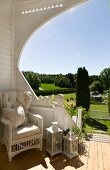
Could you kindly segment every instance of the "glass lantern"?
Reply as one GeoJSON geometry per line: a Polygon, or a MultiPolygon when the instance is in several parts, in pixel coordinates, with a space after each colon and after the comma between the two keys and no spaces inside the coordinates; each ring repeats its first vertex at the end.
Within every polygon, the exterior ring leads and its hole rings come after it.
{"type": "Polygon", "coordinates": [[[47,131],[47,143],[46,150],[52,157],[54,155],[62,152],[62,142],[63,130],[59,128],[58,127],[58,122],[52,122],[52,126],[46,129],[47,131]]]}
{"type": "Polygon", "coordinates": [[[70,130],[68,134],[67,135],[63,137],[64,141],[64,150],[63,152],[68,158],[73,159],[71,158],[75,157],[79,155],[78,152],[78,137],[73,133],[74,132],[70,130]]]}

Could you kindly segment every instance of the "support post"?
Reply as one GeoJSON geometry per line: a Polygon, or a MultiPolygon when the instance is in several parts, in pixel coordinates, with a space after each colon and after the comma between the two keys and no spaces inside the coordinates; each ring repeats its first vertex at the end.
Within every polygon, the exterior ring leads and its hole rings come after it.
{"type": "Polygon", "coordinates": [[[82,132],[82,109],[78,109],[78,117],[77,122],[77,126],[82,132]]]}

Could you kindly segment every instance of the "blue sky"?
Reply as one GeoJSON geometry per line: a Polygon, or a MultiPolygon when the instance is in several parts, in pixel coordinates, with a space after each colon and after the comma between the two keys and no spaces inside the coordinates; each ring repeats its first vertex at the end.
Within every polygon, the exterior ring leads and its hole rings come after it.
{"type": "Polygon", "coordinates": [[[108,1],[110,0],[88,0],[88,1],[73,8],[72,9],[61,14],[43,26],[37,31],[33,35],[27,43],[23,51],[22,56],[20,62],[20,69],[25,71],[30,70],[39,73],[53,74],[62,73],[62,74],[73,73],[73,74],[77,72],[78,67],[82,67],[85,66],[88,71],[89,75],[99,75],[101,71],[105,68],[110,67],[110,7],[108,1]]]}

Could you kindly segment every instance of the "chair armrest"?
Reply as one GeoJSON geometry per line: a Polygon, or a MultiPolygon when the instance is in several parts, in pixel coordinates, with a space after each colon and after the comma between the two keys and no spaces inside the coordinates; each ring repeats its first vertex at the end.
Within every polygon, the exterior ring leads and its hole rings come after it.
{"type": "Polygon", "coordinates": [[[33,124],[35,124],[40,127],[41,131],[42,134],[43,132],[43,117],[38,114],[36,114],[28,112],[29,119],[31,120],[33,124]]]}
{"type": "Polygon", "coordinates": [[[3,117],[2,116],[1,121],[4,125],[10,127],[8,128],[12,130],[12,123],[7,119],[3,117]]]}
{"type": "Polygon", "coordinates": [[[12,138],[12,123],[7,119],[3,117],[2,116],[1,121],[4,125],[4,137],[9,139],[12,138]]]}

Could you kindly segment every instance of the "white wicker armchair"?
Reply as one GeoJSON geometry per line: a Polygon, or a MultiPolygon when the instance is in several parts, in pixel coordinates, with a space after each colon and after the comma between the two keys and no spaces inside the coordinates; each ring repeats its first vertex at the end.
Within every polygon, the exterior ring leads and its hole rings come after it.
{"type": "MultiPolygon", "coordinates": [[[[28,109],[28,108],[25,108],[25,110],[28,117],[28,123],[24,123],[20,126],[19,126],[15,129],[13,129],[13,125],[11,121],[4,116],[4,113],[3,114],[1,120],[1,121],[4,125],[4,133],[2,143],[4,143],[7,149],[9,161],[11,161],[14,156],[19,153],[26,150],[34,148],[39,148],[41,151],[42,149],[43,129],[43,118],[39,115],[34,113],[34,114],[29,112],[28,109]]],[[[15,102],[14,100],[15,104],[17,100],[17,104],[19,103],[21,104],[20,100],[20,96],[22,96],[21,99],[23,103],[22,103],[24,107],[25,107],[25,102],[28,106],[29,107],[30,105],[30,104],[28,105],[29,102],[26,101],[26,95],[24,95],[23,91],[22,93],[20,92],[19,94],[15,92],[5,92],[5,95],[8,94],[8,102],[9,100],[11,104],[12,102],[12,98],[16,100],[15,102]],[[11,95],[15,97],[14,98],[12,97],[11,99],[11,95]],[[24,100],[23,98],[24,96],[24,100]]],[[[3,107],[4,108],[3,100],[2,100],[2,105],[3,107]]],[[[4,112],[4,110],[3,108],[1,112],[4,112]]],[[[9,111],[11,110],[13,109],[9,109],[9,111]]],[[[2,95],[2,99],[3,99],[3,97],[2,95]]],[[[11,117],[11,114],[10,115],[11,117]]]]}

